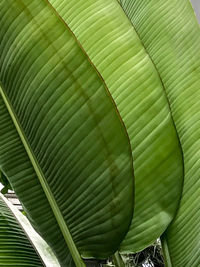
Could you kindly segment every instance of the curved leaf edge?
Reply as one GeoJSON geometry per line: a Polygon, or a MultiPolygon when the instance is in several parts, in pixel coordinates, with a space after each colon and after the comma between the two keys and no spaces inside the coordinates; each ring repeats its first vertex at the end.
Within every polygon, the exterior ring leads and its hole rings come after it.
{"type": "Polygon", "coordinates": [[[0,193],[0,197],[3,201],[14,217],[20,226],[29,241],[32,245],[41,261],[46,267],[60,267],[60,265],[56,257],[51,249],[48,245],[33,228],[28,220],[25,215],[24,215],[11,203],[0,193]]]}
{"type": "MultiPolygon", "coordinates": [[[[76,266],[81,267],[85,266],[85,265],[75,244],[72,238],[69,230],[65,222],[59,209],[48,185],[43,177],[42,170],[41,170],[36,158],[35,158],[31,148],[27,139],[23,132],[19,122],[13,110],[12,106],[9,102],[8,98],[4,92],[2,83],[0,83],[0,93],[8,110],[14,124],[27,153],[34,168],[47,198],[48,200],[62,232],[72,256],[76,264],[76,266]]],[[[129,147],[129,155],[132,160],[131,161],[133,177],[134,178],[133,160],[132,155],[130,140],[124,123],[121,117],[117,107],[105,82],[101,75],[78,40],[73,32],[60,16],[54,8],[49,2],[48,0],[44,0],[51,8],[55,14],[59,19],[71,33],[74,39],[83,52],[86,56],[90,64],[98,75],[104,85],[107,94],[113,105],[113,107],[121,123],[123,129],[128,141],[129,147]]],[[[132,218],[130,218],[129,226],[130,227],[132,218]]],[[[133,211],[134,209],[134,202],[133,204],[133,211]]],[[[126,234],[125,232],[124,236],[125,238],[126,234]]]]}
{"type": "MultiPolygon", "coordinates": [[[[167,94],[165,87],[160,74],[151,56],[148,52],[146,47],[141,39],[139,34],[128,15],[124,9],[122,4],[122,0],[117,0],[118,3],[126,16],[134,29],[138,37],[148,56],[153,65],[154,66],[159,78],[163,88],[163,91],[165,95],[168,105],[170,112],[170,116],[176,133],[179,146],[182,158],[182,166],[183,172],[182,170],[183,175],[182,180],[182,188],[178,203],[173,217],[171,221],[167,227],[165,227],[165,229],[161,231],[159,236],[156,237],[159,238],[165,233],[165,232],[171,224],[176,216],[176,215],[178,212],[180,204],[182,198],[184,181],[185,173],[184,160],[183,149],[180,140],[179,136],[175,123],[172,113],[171,107],[167,94]]],[[[120,251],[120,254],[133,253],[137,253],[145,249],[153,243],[151,242],[149,242],[145,245],[136,250],[126,250],[120,251]]],[[[191,1],[190,3],[191,7],[192,7],[191,1]]],[[[198,26],[200,27],[200,26],[197,21],[198,26]]],[[[134,220],[134,215],[133,218],[134,220]]]]}

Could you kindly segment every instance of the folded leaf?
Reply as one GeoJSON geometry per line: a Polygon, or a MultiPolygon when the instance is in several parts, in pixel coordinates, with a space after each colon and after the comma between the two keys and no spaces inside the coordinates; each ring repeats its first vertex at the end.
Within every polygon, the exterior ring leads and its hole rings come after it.
{"type": "Polygon", "coordinates": [[[182,156],[177,134],[174,126],[165,92],[162,83],[154,65],[144,48],[136,32],[119,4],[116,0],[100,0],[96,1],[74,0],[69,1],[65,0],[49,0],[60,15],[75,34],[88,55],[102,76],[117,105],[118,109],[127,129],[132,147],[134,171],[136,180],[136,186],[135,207],[134,216],[130,232],[121,247],[122,252],[135,252],[141,250],[153,242],[162,234],[173,218],[177,208],[182,190],[182,179],[183,175],[182,156]]]}
{"type": "Polygon", "coordinates": [[[174,0],[160,1],[154,0],[148,1],[132,0],[121,0],[123,7],[130,18],[140,37],[152,59],[159,73],[164,85],[170,104],[172,113],[182,147],[184,159],[184,180],[183,193],[179,209],[175,219],[167,231],[164,246],[167,262],[167,266],[182,267],[195,267],[200,266],[200,248],[199,244],[200,240],[200,197],[200,177],[199,173],[200,165],[199,157],[200,151],[200,50],[200,30],[192,8],[188,0],[174,0]]]}
{"type": "Polygon", "coordinates": [[[45,266],[48,267],[59,267],[57,260],[51,250],[45,242],[34,230],[31,226],[26,217],[4,197],[0,193],[0,266],[11,266],[15,267],[17,266],[24,267],[28,266],[33,267],[45,266]]]}
{"type": "Polygon", "coordinates": [[[7,109],[2,107],[1,131],[8,127],[9,131],[2,137],[0,149],[1,153],[0,164],[2,168],[22,202],[37,227],[56,252],[62,266],[68,266],[67,255],[68,246],[77,266],[83,266],[77,251],[84,257],[105,258],[114,253],[127,231],[131,221],[133,210],[133,175],[131,149],[126,131],[103,80],[82,49],[72,33],[46,1],[35,1],[27,0],[19,1],[9,0],[1,2],[0,17],[1,30],[0,34],[1,44],[0,48],[1,54],[0,64],[1,68],[0,78],[2,85],[1,94],[7,109]],[[29,206],[32,197],[40,206],[35,207],[29,206]],[[5,120],[7,110],[13,121],[5,120]],[[27,171],[31,178],[25,181],[24,174],[27,171]],[[15,126],[23,143],[22,145],[16,133],[15,126]],[[60,236],[62,231],[63,239],[53,237],[60,236]],[[30,159],[29,163],[23,145],[30,159]],[[45,198],[49,200],[50,208],[45,198]],[[19,160],[21,165],[15,164],[19,160]]]}

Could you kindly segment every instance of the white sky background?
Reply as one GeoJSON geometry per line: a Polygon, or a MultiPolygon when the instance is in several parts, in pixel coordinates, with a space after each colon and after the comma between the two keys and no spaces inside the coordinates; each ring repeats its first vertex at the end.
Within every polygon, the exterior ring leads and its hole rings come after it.
{"type": "Polygon", "coordinates": [[[200,0],[191,0],[191,2],[195,11],[199,24],[200,22],[200,0]]]}

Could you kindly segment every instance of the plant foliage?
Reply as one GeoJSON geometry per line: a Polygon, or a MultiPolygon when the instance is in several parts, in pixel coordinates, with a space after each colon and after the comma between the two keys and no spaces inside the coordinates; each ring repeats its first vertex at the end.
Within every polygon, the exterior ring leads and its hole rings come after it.
{"type": "Polygon", "coordinates": [[[35,229],[40,233],[52,248],[62,266],[85,266],[83,259],[106,259],[118,250],[123,254],[141,251],[162,235],[166,265],[176,267],[198,267],[200,263],[199,176],[200,126],[199,112],[200,94],[200,30],[191,6],[188,0],[146,0],[109,0],[58,0],[1,0],[0,5],[0,82],[0,167],[22,203],[26,213],[35,229]]]}
{"type": "Polygon", "coordinates": [[[41,266],[52,267],[59,267],[59,265],[56,258],[49,247],[33,229],[28,221],[24,215],[22,215],[20,211],[5,199],[1,193],[0,196],[0,266],[27,267],[37,267],[41,266]]]}

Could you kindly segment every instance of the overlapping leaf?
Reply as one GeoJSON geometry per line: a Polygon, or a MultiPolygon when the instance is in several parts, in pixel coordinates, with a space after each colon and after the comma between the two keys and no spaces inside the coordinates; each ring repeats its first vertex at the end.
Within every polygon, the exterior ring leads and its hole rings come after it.
{"type": "Polygon", "coordinates": [[[116,0],[107,1],[107,0],[88,1],[82,0],[73,0],[69,1],[65,0],[50,0],[51,3],[73,32],[104,79],[115,101],[127,129],[130,138],[133,154],[136,183],[135,210],[130,232],[122,245],[121,250],[135,252],[140,250],[150,244],[161,235],[171,221],[174,215],[178,205],[182,189],[183,168],[181,150],[174,125],[171,117],[168,103],[162,83],[154,65],[151,60],[133,27],[119,4],[116,0]]]}
{"type": "Polygon", "coordinates": [[[0,78],[2,85],[1,92],[5,105],[1,105],[1,126],[0,165],[25,207],[37,227],[56,252],[62,266],[69,266],[67,259],[67,246],[65,242],[68,238],[68,229],[81,255],[85,257],[105,258],[116,250],[128,229],[133,214],[133,178],[131,150],[127,134],[104,82],[81,48],[72,33],[46,1],[35,1],[27,0],[19,1],[10,0],[1,2],[0,15],[0,37],[1,41],[0,52],[0,78]],[[23,143],[24,148],[16,132],[16,128],[23,143]],[[29,156],[30,161],[25,153],[24,146],[29,156]],[[65,240],[61,238],[61,230],[65,240]],[[8,116],[8,110],[13,122],[8,116]],[[46,195],[50,204],[47,204],[46,195]],[[38,177],[42,186],[39,185],[38,177]]]}
{"type": "Polygon", "coordinates": [[[7,200],[0,193],[0,266],[27,267],[27,266],[34,267],[44,266],[49,267],[60,267],[55,257],[52,253],[50,249],[47,245],[33,229],[25,216],[15,207],[7,200]],[[32,242],[30,242],[34,240],[34,246],[32,242]]]}
{"type": "Polygon", "coordinates": [[[200,52],[200,30],[191,6],[188,0],[174,0],[160,1],[154,0],[150,1],[130,0],[121,0],[123,6],[127,14],[131,20],[147,50],[156,66],[164,85],[170,104],[172,113],[183,150],[184,162],[184,181],[183,194],[179,209],[176,217],[172,224],[167,231],[164,245],[167,263],[167,266],[184,267],[196,267],[200,266],[200,248],[199,244],[200,240],[200,197],[199,199],[200,191],[199,161],[200,149],[200,52]]]}
{"type": "Polygon", "coordinates": [[[7,174],[20,200],[23,204],[26,213],[35,229],[40,233],[54,250],[61,263],[70,266],[70,264],[74,265],[68,250],[66,247],[64,239],[54,216],[39,181],[21,141],[8,112],[1,96],[0,97],[0,121],[1,119],[0,128],[0,156],[1,168],[3,168],[7,174]]]}

